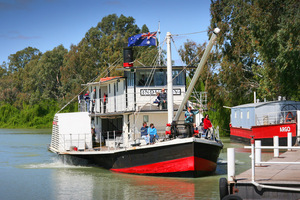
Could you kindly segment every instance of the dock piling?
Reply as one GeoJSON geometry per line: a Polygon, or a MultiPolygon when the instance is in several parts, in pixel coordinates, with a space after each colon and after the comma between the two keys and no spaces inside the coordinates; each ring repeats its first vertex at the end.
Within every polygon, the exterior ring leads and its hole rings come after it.
{"type": "Polygon", "coordinates": [[[293,133],[289,132],[287,134],[287,146],[289,147],[288,150],[289,151],[291,151],[292,143],[292,134],[293,133]]]}
{"type": "Polygon", "coordinates": [[[278,150],[279,142],[279,137],[278,136],[274,136],[273,138],[274,152],[274,157],[277,158],[279,157],[279,148],[278,150]]]}
{"type": "Polygon", "coordinates": [[[235,176],[235,153],[234,148],[228,148],[227,151],[227,178],[228,182],[234,182],[235,176]]]}
{"type": "Polygon", "coordinates": [[[261,166],[260,161],[261,163],[261,147],[260,149],[261,145],[261,140],[255,140],[255,147],[258,147],[256,148],[255,149],[255,164],[256,162],[255,166],[261,166]]]}

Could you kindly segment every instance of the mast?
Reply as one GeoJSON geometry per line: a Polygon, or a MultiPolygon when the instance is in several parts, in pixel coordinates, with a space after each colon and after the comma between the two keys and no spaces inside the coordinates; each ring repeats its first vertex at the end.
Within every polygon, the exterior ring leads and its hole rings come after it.
{"type": "Polygon", "coordinates": [[[171,48],[171,33],[169,32],[168,31],[166,36],[167,40],[167,89],[167,99],[168,117],[168,123],[171,123],[174,115],[173,104],[173,89],[172,72],[172,65],[171,48]]]}
{"type": "Polygon", "coordinates": [[[179,118],[182,112],[184,107],[188,100],[197,81],[200,75],[201,70],[202,71],[205,64],[208,58],[210,52],[213,46],[215,41],[216,41],[217,35],[220,31],[220,29],[219,28],[215,28],[213,32],[212,36],[207,46],[199,64],[188,88],[184,98],[177,112],[175,118],[174,116],[174,121],[178,121],[179,118]]]}
{"type": "Polygon", "coordinates": [[[158,66],[161,66],[161,51],[160,36],[160,32],[161,34],[160,29],[160,22],[159,20],[158,29],[158,40],[159,38],[158,47],[159,48],[158,51],[159,54],[158,59],[158,66]]]}

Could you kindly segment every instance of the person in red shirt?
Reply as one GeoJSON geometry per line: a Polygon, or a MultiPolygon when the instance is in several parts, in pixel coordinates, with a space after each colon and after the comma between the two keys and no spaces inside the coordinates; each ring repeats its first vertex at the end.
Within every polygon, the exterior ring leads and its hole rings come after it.
{"type": "Polygon", "coordinates": [[[205,138],[207,139],[208,135],[208,129],[212,128],[212,125],[209,119],[209,115],[207,114],[206,114],[203,122],[204,126],[203,124],[204,132],[206,134],[205,138]]]}

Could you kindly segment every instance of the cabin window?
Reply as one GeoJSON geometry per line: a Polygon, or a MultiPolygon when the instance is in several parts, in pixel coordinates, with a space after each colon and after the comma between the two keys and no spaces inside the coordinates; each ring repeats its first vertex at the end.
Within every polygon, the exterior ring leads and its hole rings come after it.
{"type": "Polygon", "coordinates": [[[173,85],[185,85],[184,77],[184,73],[186,72],[179,70],[173,70],[172,73],[173,85]]]}
{"type": "Polygon", "coordinates": [[[109,83],[109,93],[111,93],[111,85],[109,83]]]}
{"type": "Polygon", "coordinates": [[[125,75],[127,78],[127,85],[130,86],[134,86],[134,72],[125,71],[125,75]]]}
{"type": "Polygon", "coordinates": [[[149,70],[140,70],[139,72],[138,70],[136,74],[137,86],[154,86],[154,83],[153,76],[154,78],[153,74],[152,77],[149,70]]]}
{"type": "Polygon", "coordinates": [[[149,122],[149,116],[147,115],[143,115],[143,122],[149,122]]]}
{"type": "Polygon", "coordinates": [[[119,82],[116,83],[116,89],[118,93],[118,88],[119,82]]]}
{"type": "Polygon", "coordinates": [[[247,113],[247,119],[250,119],[250,114],[248,110],[247,113]]]}
{"type": "Polygon", "coordinates": [[[235,111],[235,120],[237,117],[237,111],[235,111]]]}
{"type": "MultiPolygon", "coordinates": [[[[159,69],[155,70],[154,75],[152,72],[151,74],[151,69],[147,69],[149,70],[140,70],[136,72],[136,76],[137,86],[163,86],[167,84],[167,74],[166,69],[159,69]]],[[[180,70],[174,70],[172,71],[173,85],[185,85],[185,72],[183,72],[180,70]]]]}
{"type": "Polygon", "coordinates": [[[241,113],[240,118],[243,119],[243,112],[241,110],[241,113]]]}

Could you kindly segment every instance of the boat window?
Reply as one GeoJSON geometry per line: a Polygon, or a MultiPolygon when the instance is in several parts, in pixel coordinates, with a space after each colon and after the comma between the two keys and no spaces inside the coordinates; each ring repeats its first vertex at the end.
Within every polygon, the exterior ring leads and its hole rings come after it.
{"type": "Polygon", "coordinates": [[[153,76],[151,76],[150,71],[151,70],[139,70],[141,71],[137,71],[136,76],[137,86],[154,86],[153,76]]]}
{"type": "Polygon", "coordinates": [[[243,112],[241,110],[241,113],[240,118],[243,119],[243,112]]]}
{"type": "Polygon", "coordinates": [[[173,85],[185,85],[184,77],[184,73],[186,73],[181,71],[181,70],[173,70],[172,73],[173,85]]]}
{"type": "Polygon", "coordinates": [[[127,86],[134,86],[134,72],[125,71],[125,77],[127,77],[127,86]]]}
{"type": "Polygon", "coordinates": [[[235,118],[237,118],[237,111],[235,111],[235,118]]]}
{"type": "MultiPolygon", "coordinates": [[[[167,84],[167,77],[166,70],[158,69],[154,72],[154,76],[152,73],[151,75],[151,70],[141,70],[137,71],[136,76],[137,86],[163,86],[167,84]]],[[[182,71],[180,70],[173,70],[172,74],[173,80],[173,85],[185,85],[185,74],[184,72],[180,73],[182,71]]]]}
{"type": "Polygon", "coordinates": [[[149,122],[149,116],[147,115],[143,115],[143,122],[149,122]]]}
{"type": "Polygon", "coordinates": [[[109,93],[111,93],[111,87],[109,83],[109,93]]]}
{"type": "Polygon", "coordinates": [[[248,110],[247,113],[247,119],[250,119],[250,114],[248,110]]]}
{"type": "Polygon", "coordinates": [[[166,76],[165,71],[156,71],[155,74],[154,78],[154,82],[155,86],[162,86],[166,85],[166,81],[167,77],[166,76]]]}

